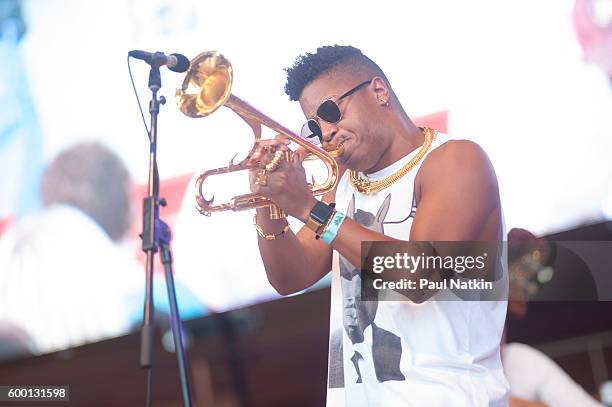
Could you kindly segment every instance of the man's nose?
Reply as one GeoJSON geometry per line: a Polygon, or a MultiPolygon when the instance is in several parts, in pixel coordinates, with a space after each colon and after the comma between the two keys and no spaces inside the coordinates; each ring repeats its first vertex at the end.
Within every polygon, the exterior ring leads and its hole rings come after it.
{"type": "Polygon", "coordinates": [[[322,142],[323,144],[327,144],[331,142],[337,133],[338,131],[338,127],[334,124],[325,122],[322,120],[320,120],[320,123],[322,135],[322,142]]]}

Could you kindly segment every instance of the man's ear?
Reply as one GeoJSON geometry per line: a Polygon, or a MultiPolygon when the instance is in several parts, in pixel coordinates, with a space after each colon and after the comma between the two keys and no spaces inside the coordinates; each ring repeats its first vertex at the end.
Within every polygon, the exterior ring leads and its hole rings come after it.
{"type": "Polygon", "coordinates": [[[380,77],[377,76],[372,79],[372,85],[371,83],[372,88],[375,93],[378,104],[382,106],[388,106],[390,101],[391,95],[390,90],[386,82],[380,77]]]}

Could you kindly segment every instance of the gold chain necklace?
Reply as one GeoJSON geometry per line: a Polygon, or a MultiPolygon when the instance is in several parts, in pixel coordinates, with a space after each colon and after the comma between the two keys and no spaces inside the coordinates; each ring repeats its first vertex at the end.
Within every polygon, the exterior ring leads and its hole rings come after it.
{"type": "Polygon", "coordinates": [[[429,149],[437,134],[437,131],[430,128],[423,128],[424,138],[424,142],[422,146],[415,156],[412,159],[396,172],[380,180],[371,181],[371,180],[360,178],[356,171],[350,170],[350,181],[357,191],[364,194],[370,194],[380,192],[393,184],[415,167],[423,158],[429,149]]]}

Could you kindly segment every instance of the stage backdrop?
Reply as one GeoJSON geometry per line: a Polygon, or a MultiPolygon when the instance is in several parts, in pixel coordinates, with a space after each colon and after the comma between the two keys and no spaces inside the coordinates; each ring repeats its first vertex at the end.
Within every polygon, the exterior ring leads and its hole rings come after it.
{"type": "MultiPolygon", "coordinates": [[[[489,153],[498,175],[507,228],[521,226],[539,235],[612,216],[612,173],[608,158],[612,147],[612,101],[608,75],[597,65],[585,60],[574,27],[574,1],[467,1],[437,0],[424,2],[311,0],[306,8],[272,1],[205,2],[194,0],[135,0],[123,1],[33,0],[18,3],[26,29],[22,38],[1,36],[3,57],[0,73],[3,89],[8,88],[13,96],[0,98],[0,155],[3,174],[0,202],[0,228],[7,228],[18,216],[36,208],[36,175],[59,151],[79,141],[95,139],[106,143],[124,159],[139,186],[146,182],[148,160],[146,135],[128,75],[126,56],[130,49],[183,53],[191,58],[205,50],[219,50],[233,62],[235,75],[233,92],[292,129],[299,129],[303,119],[298,105],[283,94],[284,70],[297,55],[325,44],[351,44],[360,48],[384,69],[411,118],[443,113],[437,126],[454,137],[474,139],[489,153]],[[19,115],[6,115],[19,99],[19,115]]],[[[191,177],[204,169],[226,165],[236,152],[247,150],[252,138],[247,127],[230,111],[223,108],[209,118],[194,120],[180,114],[172,98],[183,77],[162,69],[163,93],[169,101],[161,110],[159,126],[159,170],[170,206],[164,211],[175,228],[176,274],[213,309],[222,310],[273,296],[256,251],[255,234],[248,214],[221,214],[207,219],[195,215],[191,177]]],[[[133,77],[146,115],[148,66],[132,60],[133,77]]],[[[246,191],[241,177],[223,182],[221,192],[246,191]]],[[[590,8],[598,23],[610,25],[610,13],[590,8]]],[[[138,217],[129,243],[138,251],[138,217]]]]}

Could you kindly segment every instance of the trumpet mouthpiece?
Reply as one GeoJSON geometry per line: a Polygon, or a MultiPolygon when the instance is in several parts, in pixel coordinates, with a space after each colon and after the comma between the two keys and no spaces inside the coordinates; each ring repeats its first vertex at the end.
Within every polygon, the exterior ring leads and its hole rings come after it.
{"type": "Polygon", "coordinates": [[[333,144],[335,145],[330,145],[323,148],[324,150],[334,158],[340,157],[342,155],[343,151],[343,147],[337,144],[333,144]]]}

